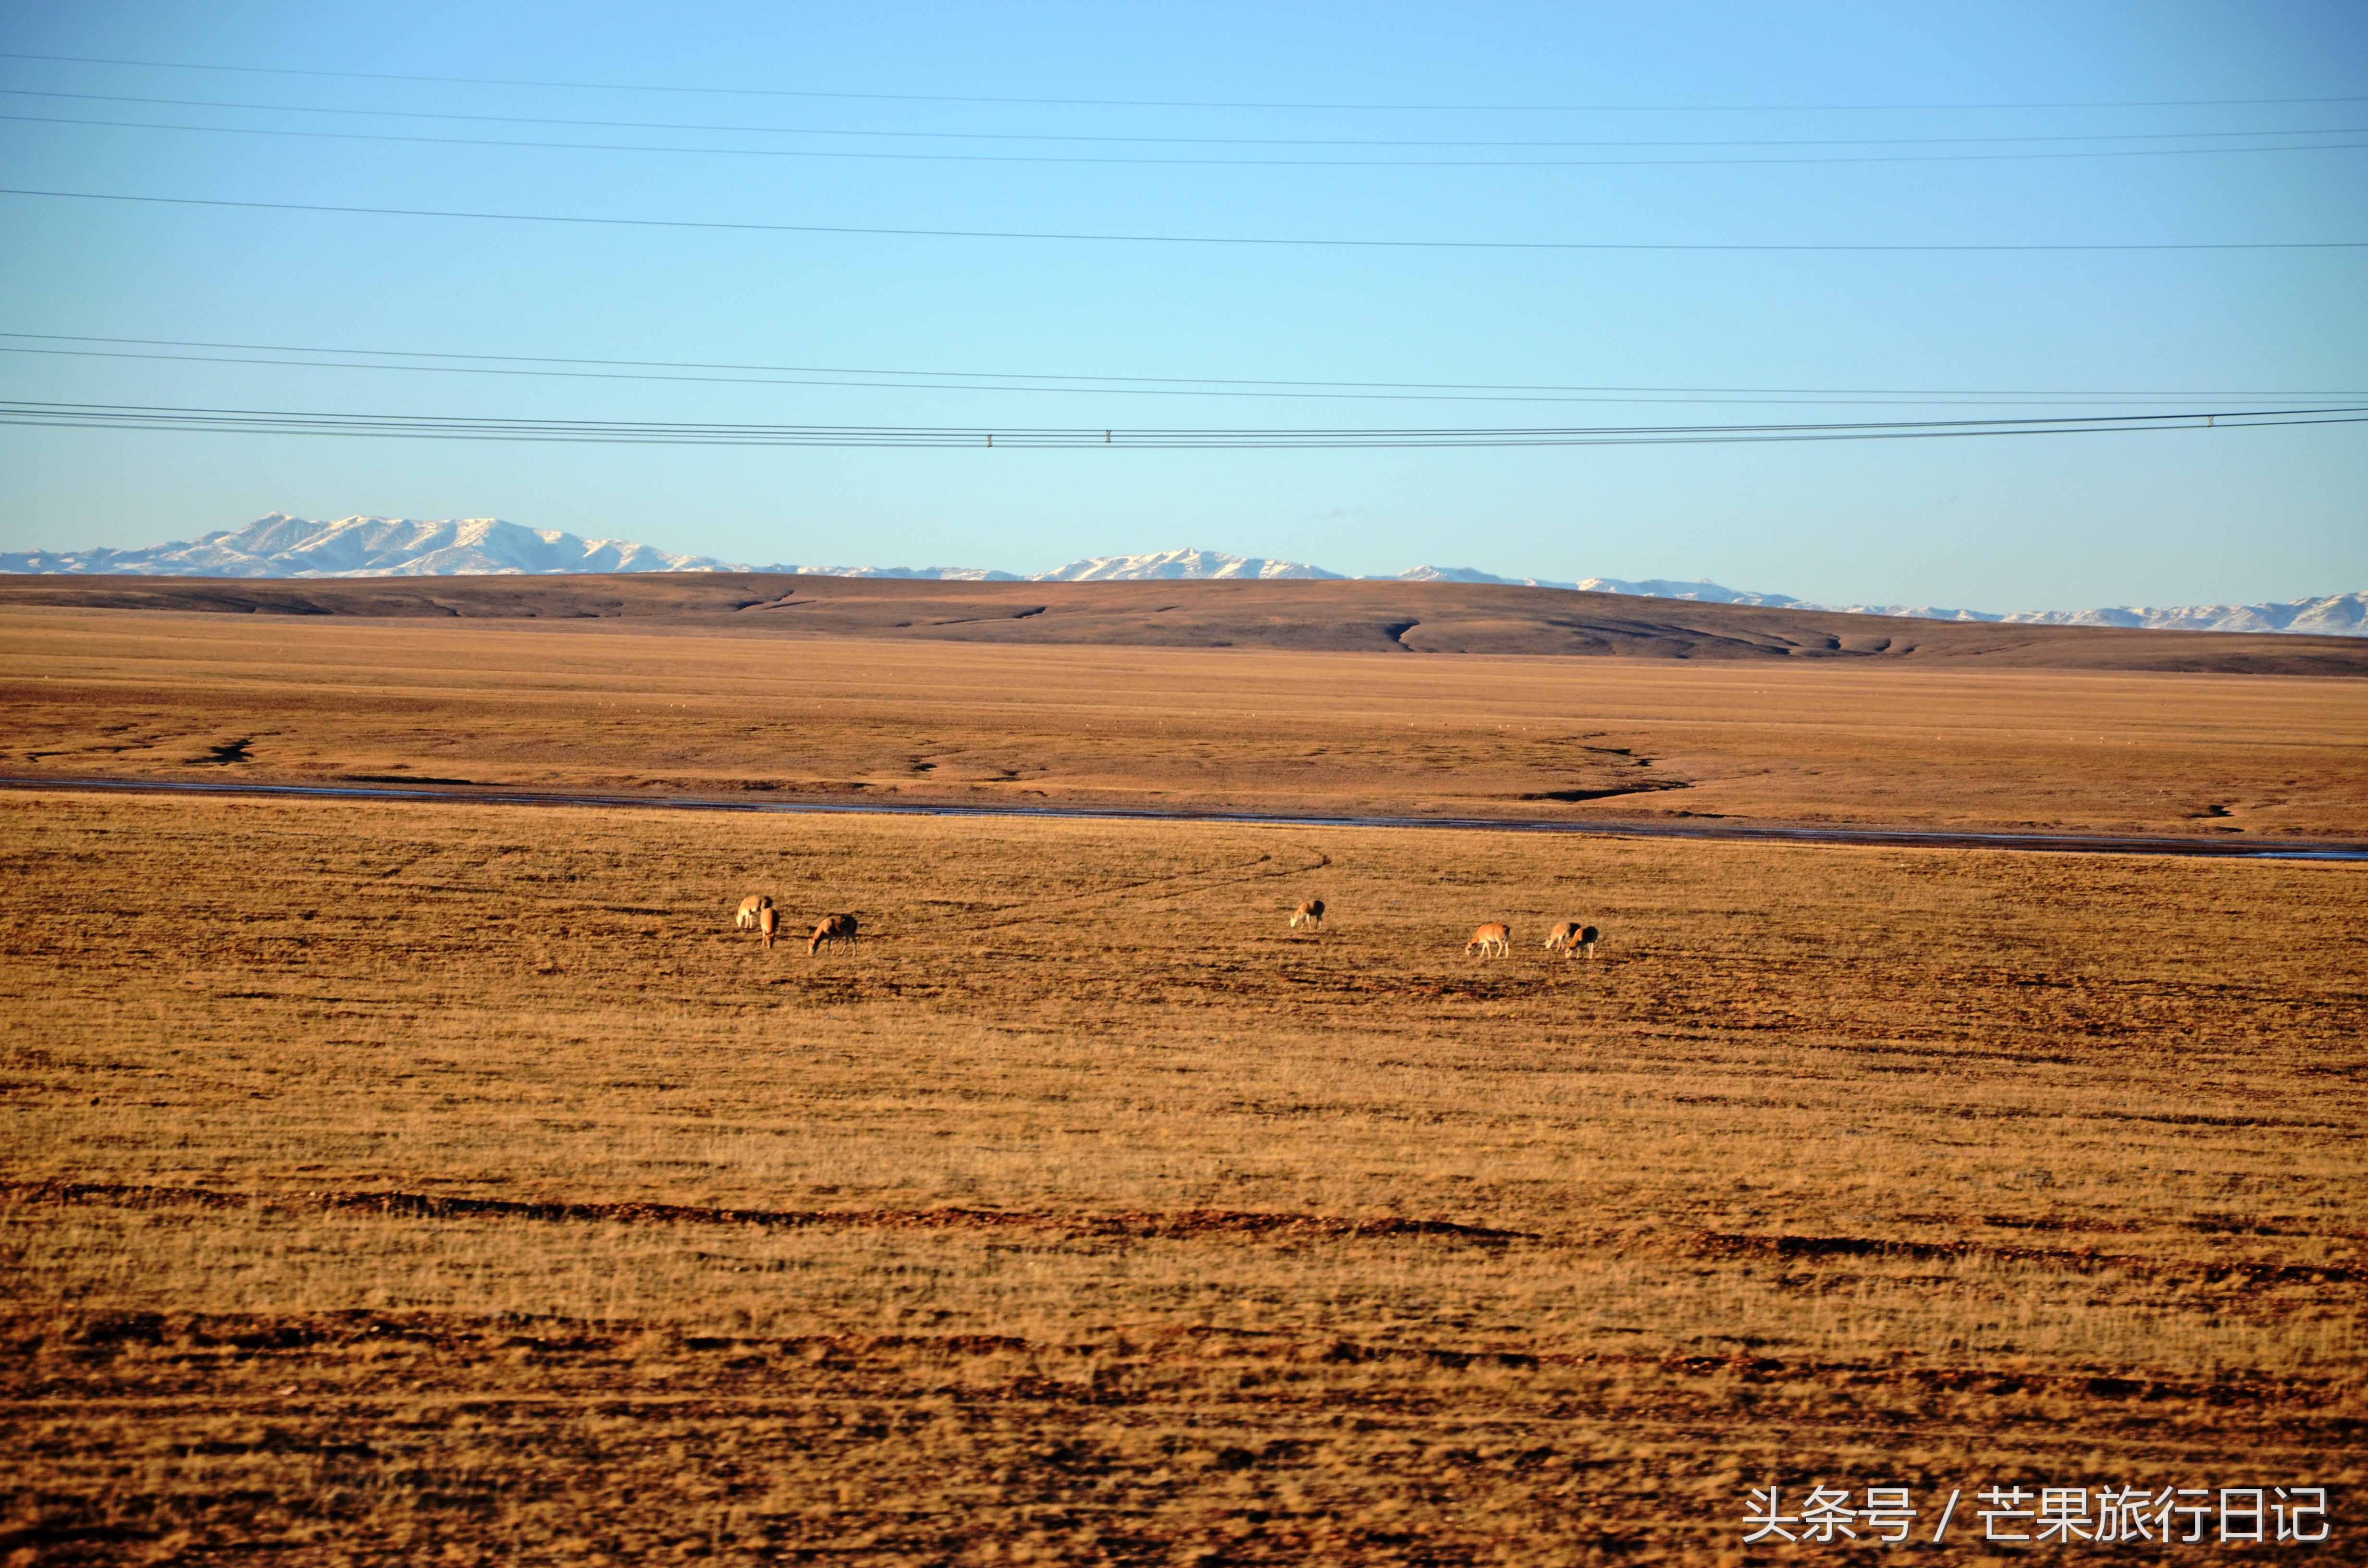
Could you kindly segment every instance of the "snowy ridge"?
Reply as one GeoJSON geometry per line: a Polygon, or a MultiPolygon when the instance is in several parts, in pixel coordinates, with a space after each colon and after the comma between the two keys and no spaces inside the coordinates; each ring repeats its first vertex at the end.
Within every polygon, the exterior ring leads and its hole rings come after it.
{"type": "Polygon", "coordinates": [[[2226,631],[2368,636],[2368,593],[2353,593],[2239,606],[2197,606],[2157,608],[2114,608],[2077,611],[2016,612],[2001,618],[2009,622],[2226,631]]]}
{"type": "MultiPolygon", "coordinates": [[[[274,512],[242,528],[142,549],[0,553],[0,573],[317,578],[413,575],[743,571],[907,580],[1094,582],[1190,580],[1342,580],[1342,575],[1312,564],[1193,549],[1085,559],[1030,575],[972,567],[820,567],[779,563],[756,569],[701,555],[672,553],[630,540],[585,539],[561,530],[536,530],[494,518],[419,520],[359,516],[321,523],[274,512]]],[[[1501,576],[1468,567],[1421,565],[1386,580],[1525,586],[1693,601],[1946,620],[2368,637],[2368,593],[2347,593],[2274,603],[1999,613],[1925,606],[1820,604],[1781,594],[1736,590],[1705,580],[1586,578],[1574,581],[1501,576]]]]}
{"type": "Polygon", "coordinates": [[[1730,589],[1709,581],[1646,580],[1624,580],[1590,577],[1576,581],[1502,576],[1471,568],[1422,565],[1398,574],[1395,581],[1515,585],[1641,596],[1694,601],[1809,608],[1790,596],[1730,589]]]}
{"type": "Polygon", "coordinates": [[[1342,575],[1314,565],[1261,558],[1235,556],[1203,550],[1184,549],[1156,554],[1101,557],[1077,561],[1053,571],[1032,574],[1030,580],[1079,582],[1090,581],[1290,579],[1342,580],[1342,575]]]}
{"type": "Polygon", "coordinates": [[[1816,603],[1786,595],[1731,589],[1708,581],[1587,579],[1571,582],[1499,576],[1469,568],[1420,566],[1393,580],[1525,585],[1687,600],[1927,619],[2017,624],[2088,626],[2231,632],[2281,632],[2301,634],[2368,636],[2368,591],[2273,603],[2159,608],[2120,607],[2078,610],[1997,612],[1925,606],[1816,603]]]}
{"type": "Polygon", "coordinates": [[[492,517],[430,521],[359,516],[321,523],[274,512],[242,529],[218,531],[197,540],[125,551],[108,549],[0,554],[0,572],[311,578],[378,576],[700,571],[722,569],[724,563],[704,556],[673,554],[629,540],[587,540],[559,530],[534,530],[492,517]]]}
{"type": "Polygon", "coordinates": [[[1078,560],[1053,570],[1025,575],[978,568],[931,567],[928,568],[826,567],[778,564],[763,570],[837,576],[940,580],[1100,582],[1105,581],[1291,579],[1338,580],[1341,574],[1303,563],[1230,555],[1210,551],[1185,549],[1153,554],[1098,557],[1078,560]]]}

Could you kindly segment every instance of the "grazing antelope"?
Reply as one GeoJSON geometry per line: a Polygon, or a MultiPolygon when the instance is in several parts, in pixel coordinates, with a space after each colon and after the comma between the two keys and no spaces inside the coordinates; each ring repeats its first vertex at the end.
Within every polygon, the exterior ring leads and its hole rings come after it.
{"type": "Polygon", "coordinates": [[[1545,940],[1544,946],[1547,950],[1565,950],[1577,939],[1582,927],[1578,922],[1565,921],[1556,925],[1545,940]]]}
{"type": "Polygon", "coordinates": [[[765,948],[769,950],[774,944],[779,913],[769,904],[757,911],[757,925],[762,936],[765,948]]]}
{"type": "Polygon", "coordinates": [[[1299,928],[1304,925],[1320,928],[1325,915],[1326,906],[1322,899],[1310,899],[1300,903],[1290,918],[1289,924],[1292,928],[1299,928]]]}
{"type": "Polygon", "coordinates": [[[771,910],[774,906],[772,898],[768,894],[757,893],[748,895],[739,903],[735,923],[736,929],[748,930],[758,927],[760,912],[771,910]]]}
{"type": "Polygon", "coordinates": [[[1596,946],[1600,937],[1600,930],[1591,925],[1577,929],[1564,946],[1565,958],[1584,955],[1590,959],[1594,956],[1596,946]]]}
{"type": "Polygon", "coordinates": [[[827,941],[843,941],[851,945],[860,941],[857,918],[850,915],[840,913],[825,915],[814,927],[810,937],[809,951],[811,957],[827,941]]]}
{"type": "Polygon", "coordinates": [[[1511,934],[1509,926],[1501,923],[1489,923],[1478,926],[1473,937],[1466,945],[1467,955],[1476,950],[1484,958],[1493,953],[1508,954],[1511,934]]]}

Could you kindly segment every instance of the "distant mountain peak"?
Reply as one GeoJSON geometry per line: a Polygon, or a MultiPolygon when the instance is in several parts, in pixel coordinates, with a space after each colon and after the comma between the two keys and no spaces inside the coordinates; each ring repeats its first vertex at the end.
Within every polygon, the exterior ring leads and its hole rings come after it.
{"type": "MultiPolygon", "coordinates": [[[[318,522],[275,511],[243,528],[139,550],[41,551],[0,554],[0,572],[300,578],[752,570],[702,555],[671,553],[632,540],[583,538],[559,529],[532,529],[491,517],[427,520],[363,516],[318,522]]],[[[2368,636],[2368,593],[2347,593],[2275,603],[1996,613],[1970,609],[1887,605],[1820,605],[1785,595],[1730,589],[1708,580],[1585,578],[1574,581],[1501,576],[1471,567],[1421,565],[1385,580],[1531,587],[1933,619],[2199,631],[2368,636]]],[[[969,581],[1341,580],[1342,574],[1305,563],[1190,548],[1149,554],[1092,557],[1030,575],[971,567],[824,567],[775,564],[758,571],[867,578],[969,581]]]]}
{"type": "Polygon", "coordinates": [[[237,530],[217,530],[193,541],[176,541],[140,550],[25,552],[0,556],[0,571],[298,578],[716,570],[725,563],[705,556],[674,554],[630,540],[587,540],[559,530],[537,530],[492,517],[423,520],[359,515],[320,522],[275,511],[237,530]]]}
{"type": "Polygon", "coordinates": [[[1790,596],[1731,589],[1704,579],[1691,581],[1609,579],[1591,577],[1575,581],[1505,577],[1471,568],[1423,565],[1399,574],[1397,581],[1517,585],[1680,599],[1697,602],[1728,603],[1786,608],[1810,608],[1790,596]]]}
{"type": "Polygon", "coordinates": [[[1154,580],[1257,580],[1298,579],[1340,580],[1341,574],[1304,563],[1235,555],[1189,548],[1155,554],[1097,557],[1076,561],[1052,571],[1031,574],[1030,580],[1075,582],[1154,580]]]}

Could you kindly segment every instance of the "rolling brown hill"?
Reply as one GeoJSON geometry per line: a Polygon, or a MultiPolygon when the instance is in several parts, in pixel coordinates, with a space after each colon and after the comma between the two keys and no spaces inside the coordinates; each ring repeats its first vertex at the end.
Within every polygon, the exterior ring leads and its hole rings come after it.
{"type": "Polygon", "coordinates": [[[628,619],[794,633],[1013,643],[1523,655],[1618,655],[1682,659],[1857,659],[2031,668],[2368,676],[2368,640],[1935,621],[1509,586],[1350,581],[1044,583],[972,583],[723,573],[697,574],[301,580],[31,576],[0,579],[0,605],[388,619],[628,619]]]}

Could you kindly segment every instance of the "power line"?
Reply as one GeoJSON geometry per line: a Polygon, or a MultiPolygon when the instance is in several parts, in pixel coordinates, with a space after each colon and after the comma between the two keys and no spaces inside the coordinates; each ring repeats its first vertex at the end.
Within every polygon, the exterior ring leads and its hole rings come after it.
{"type": "Polygon", "coordinates": [[[1459,250],[1553,253],[1942,254],[2214,252],[2283,252],[2368,249],[2368,241],[2145,242],[2134,243],[1926,243],[1922,244],[1603,242],[1340,238],[1301,236],[1240,236],[771,223],[755,222],[572,215],[245,200],[0,187],[0,196],[202,208],[630,228],[909,238],[938,238],[1152,244],[1392,250],[1459,250]]]}
{"type": "Polygon", "coordinates": [[[2368,406],[2255,409],[2035,419],[1856,422],[1635,426],[1326,429],[1130,429],[826,426],[466,417],[0,401],[0,424],[39,426],[344,437],[623,445],[837,448],[1102,449],[1212,450],[1506,448],[1785,443],[2113,433],[2368,423],[2368,406]]]}
{"type": "MultiPolygon", "coordinates": [[[[989,371],[607,358],[331,347],[204,340],[0,332],[0,337],[42,341],[99,343],[296,353],[369,355],[395,358],[471,359],[504,362],[797,373],[995,378],[1012,380],[1148,383],[1182,385],[1520,392],[1789,393],[1905,396],[1920,394],[2103,397],[2172,397],[2188,400],[2237,395],[2227,391],[2132,392],[2110,389],[1952,389],[1929,388],[1686,386],[1630,384],[1496,383],[1121,376],[998,370],[989,371]]],[[[2251,392],[2240,394],[2248,398],[2340,400],[2368,394],[2349,391],[2251,392]]]]}
{"type": "Polygon", "coordinates": [[[1780,113],[2233,107],[2363,102],[2368,95],[2165,99],[2122,99],[1866,104],[1524,104],[1158,99],[881,93],[464,76],[221,64],[0,51],[1,59],[203,72],[446,85],[875,102],[983,104],[1063,107],[1455,112],[1698,112],[1780,113]]]}
{"type": "Polygon", "coordinates": [[[0,112],[0,121],[402,144],[796,159],[1076,165],[1313,168],[1633,168],[1832,165],[2163,157],[2360,149],[2365,142],[2281,143],[2210,147],[2164,147],[1900,154],[1821,154],[1746,157],[1581,159],[1503,158],[1245,158],[911,152],[813,148],[703,147],[643,143],[606,143],[152,122],[0,112]]]}
{"type": "MultiPolygon", "coordinates": [[[[123,338],[92,338],[0,332],[0,338],[129,344],[183,349],[247,349],[250,354],[151,353],[134,349],[73,349],[0,344],[0,354],[184,363],[700,384],[1315,401],[1466,402],[1543,403],[1630,403],[1852,405],[2028,404],[2048,406],[2195,400],[2196,392],[1992,392],[1975,390],[1491,386],[1429,383],[1225,381],[1213,379],[1047,376],[1016,372],[956,372],[810,367],[708,365],[690,362],[555,359],[534,357],[458,355],[123,338]],[[807,372],[780,376],[652,373],[647,370],[525,368],[525,363],[471,365],[370,362],[398,357],[404,359],[457,358],[507,359],[540,365],[669,366],[678,369],[807,372]],[[262,356],[329,353],[370,358],[332,361],[262,356]],[[901,376],[939,377],[931,381],[870,379],[901,376]]],[[[2351,398],[2368,392],[2247,393],[2282,398],[2351,398]]]]}
{"type": "Polygon", "coordinates": [[[323,106],[0,88],[0,96],[177,108],[197,108],[359,118],[422,119],[495,124],[907,140],[1154,145],[1461,148],[1598,148],[1872,146],[2049,143],[2074,142],[2144,142],[2210,138],[2358,134],[2368,127],[2331,127],[2263,130],[1922,137],[1656,139],[1460,139],[1159,136],[1017,132],[995,132],[765,126],[733,122],[668,121],[323,106]]]}

